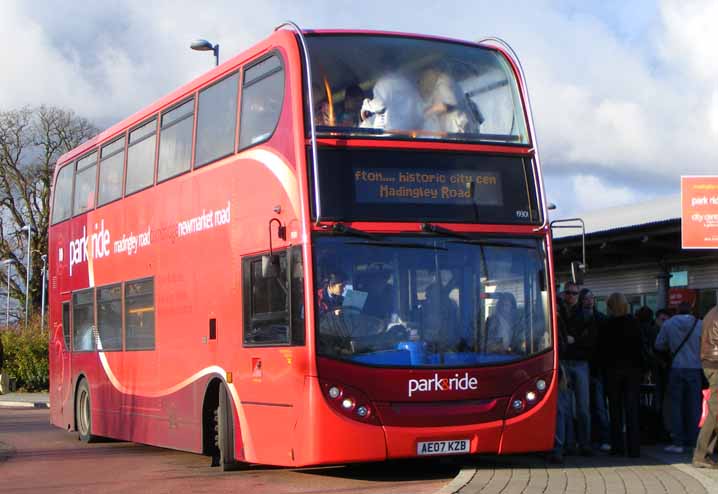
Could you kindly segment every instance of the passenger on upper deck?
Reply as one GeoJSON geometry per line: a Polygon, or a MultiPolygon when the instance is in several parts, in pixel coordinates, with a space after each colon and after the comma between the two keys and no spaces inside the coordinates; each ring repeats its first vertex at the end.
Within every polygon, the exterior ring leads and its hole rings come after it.
{"type": "Polygon", "coordinates": [[[463,133],[476,133],[478,129],[475,113],[479,112],[470,107],[470,101],[453,78],[446,71],[434,66],[424,70],[419,80],[419,91],[424,103],[424,129],[436,132],[463,133]]]}
{"type": "Polygon", "coordinates": [[[361,127],[391,130],[416,130],[422,128],[422,117],[419,108],[420,97],[416,88],[405,75],[396,69],[397,64],[391,62],[386,58],[382,60],[382,64],[386,69],[374,85],[372,99],[364,99],[361,110],[361,127]]]}
{"type": "Polygon", "coordinates": [[[360,114],[364,97],[364,92],[359,85],[354,84],[349,86],[345,90],[345,94],[343,102],[343,110],[339,115],[337,122],[338,126],[351,127],[359,127],[361,121],[360,114]]]}

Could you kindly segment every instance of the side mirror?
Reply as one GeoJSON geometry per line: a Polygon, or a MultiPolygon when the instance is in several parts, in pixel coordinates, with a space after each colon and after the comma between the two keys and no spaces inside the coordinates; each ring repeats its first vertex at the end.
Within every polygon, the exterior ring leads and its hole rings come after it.
{"type": "Polygon", "coordinates": [[[573,283],[579,286],[584,284],[585,269],[585,265],[578,261],[572,261],[570,264],[571,275],[571,279],[573,283]]]}
{"type": "Polygon", "coordinates": [[[278,255],[271,254],[262,256],[261,272],[262,278],[274,278],[278,277],[280,269],[280,259],[278,255]]]}

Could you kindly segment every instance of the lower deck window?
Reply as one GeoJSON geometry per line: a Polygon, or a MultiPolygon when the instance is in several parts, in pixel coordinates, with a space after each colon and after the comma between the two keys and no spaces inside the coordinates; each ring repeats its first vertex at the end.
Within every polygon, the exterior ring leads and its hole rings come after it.
{"type": "Polygon", "coordinates": [[[155,349],[155,317],[154,294],[154,279],[147,279],[125,283],[125,313],[126,335],[126,350],[138,350],[155,349]]]}

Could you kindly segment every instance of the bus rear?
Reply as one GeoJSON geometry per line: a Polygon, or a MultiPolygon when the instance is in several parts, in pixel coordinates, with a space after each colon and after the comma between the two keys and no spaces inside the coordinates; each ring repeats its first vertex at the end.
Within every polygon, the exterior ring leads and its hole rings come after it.
{"type": "Polygon", "coordinates": [[[408,36],[359,33],[323,32],[306,37],[311,71],[305,86],[308,170],[307,196],[311,205],[311,233],[307,274],[313,298],[306,308],[316,359],[316,374],[307,381],[307,414],[299,418],[297,443],[305,445],[296,459],[299,464],[373,460],[414,456],[477,453],[507,453],[547,450],[553,446],[556,392],[550,241],[542,207],[539,164],[516,62],[499,49],[467,43],[408,36]]]}

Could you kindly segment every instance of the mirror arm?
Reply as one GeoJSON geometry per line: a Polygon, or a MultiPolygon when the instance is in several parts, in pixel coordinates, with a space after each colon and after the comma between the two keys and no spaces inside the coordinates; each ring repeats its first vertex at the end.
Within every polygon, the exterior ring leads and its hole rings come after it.
{"type": "Polygon", "coordinates": [[[271,218],[269,222],[269,252],[270,256],[273,255],[272,240],[272,235],[271,231],[272,225],[276,221],[278,225],[277,232],[278,237],[283,240],[286,240],[286,226],[282,225],[281,221],[277,218],[271,218]]]}

